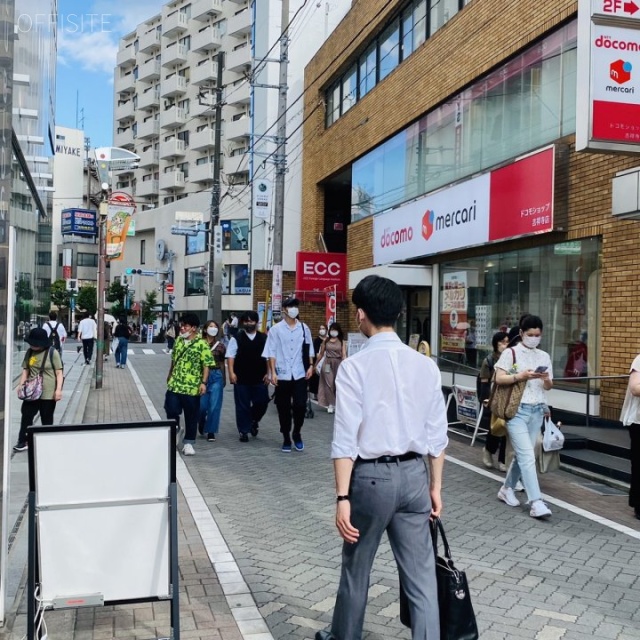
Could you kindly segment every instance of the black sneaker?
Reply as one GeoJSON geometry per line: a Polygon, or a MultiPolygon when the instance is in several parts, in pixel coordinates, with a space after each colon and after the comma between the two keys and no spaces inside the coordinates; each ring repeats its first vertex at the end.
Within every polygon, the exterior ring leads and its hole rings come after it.
{"type": "Polygon", "coordinates": [[[257,437],[257,436],[259,432],[259,425],[257,422],[253,422],[251,428],[251,434],[254,438],[257,437]]]}
{"type": "Polygon", "coordinates": [[[239,441],[245,443],[249,441],[248,435],[246,434],[241,434],[239,438],[239,441]]]}
{"type": "Polygon", "coordinates": [[[207,436],[207,441],[212,442],[216,440],[215,436],[216,435],[212,433],[208,433],[207,436]]]}
{"type": "Polygon", "coordinates": [[[13,451],[18,452],[26,451],[28,448],[28,443],[18,443],[13,447],[13,451]]]}

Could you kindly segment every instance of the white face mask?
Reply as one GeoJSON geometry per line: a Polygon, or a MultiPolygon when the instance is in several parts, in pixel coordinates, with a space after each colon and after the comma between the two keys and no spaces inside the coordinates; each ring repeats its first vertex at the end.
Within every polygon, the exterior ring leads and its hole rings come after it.
{"type": "Polygon", "coordinates": [[[215,337],[218,333],[218,328],[213,326],[208,328],[207,329],[207,334],[212,337],[215,337]]]}
{"type": "Polygon", "coordinates": [[[297,318],[299,314],[299,309],[296,307],[288,307],[286,311],[288,316],[293,319],[297,318]]]}
{"type": "Polygon", "coordinates": [[[319,331],[319,335],[322,337],[326,336],[326,332],[327,333],[325,329],[320,329],[319,331]]]}
{"type": "Polygon", "coordinates": [[[181,332],[180,335],[181,338],[186,340],[187,338],[188,340],[192,332],[181,332]]]}
{"type": "Polygon", "coordinates": [[[541,340],[541,336],[533,336],[523,335],[522,342],[525,347],[532,348],[536,348],[540,344],[541,340]]]}
{"type": "Polygon", "coordinates": [[[330,334],[331,337],[335,337],[334,338],[338,336],[338,331],[331,331],[330,334]]]}

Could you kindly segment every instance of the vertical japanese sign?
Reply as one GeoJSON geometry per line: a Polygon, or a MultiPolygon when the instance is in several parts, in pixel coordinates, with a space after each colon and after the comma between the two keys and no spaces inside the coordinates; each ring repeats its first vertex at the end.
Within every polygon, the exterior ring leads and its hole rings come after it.
{"type": "Polygon", "coordinates": [[[441,352],[465,354],[465,335],[469,326],[467,320],[467,279],[466,272],[461,272],[444,273],[443,278],[442,305],[440,318],[441,352]]]}
{"type": "Polygon", "coordinates": [[[253,217],[260,219],[269,219],[271,214],[272,188],[271,181],[263,179],[259,179],[255,181],[253,189],[253,217]]]}
{"type": "Polygon", "coordinates": [[[326,325],[328,329],[336,320],[336,302],[337,296],[336,285],[329,287],[325,288],[325,296],[326,300],[325,305],[325,315],[326,325]]]}
{"type": "Polygon", "coordinates": [[[122,260],[123,258],[125,241],[131,219],[136,210],[135,202],[131,196],[125,193],[119,192],[114,192],[109,199],[107,214],[106,229],[106,256],[108,260],[122,260]]]}

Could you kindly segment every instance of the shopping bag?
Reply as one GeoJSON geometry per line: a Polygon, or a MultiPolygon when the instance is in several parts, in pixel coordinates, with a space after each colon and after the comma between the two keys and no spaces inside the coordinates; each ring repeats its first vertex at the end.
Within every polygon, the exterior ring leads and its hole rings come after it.
{"type": "Polygon", "coordinates": [[[565,437],[557,426],[553,423],[549,417],[544,420],[542,428],[543,438],[542,444],[543,450],[547,452],[554,451],[558,451],[563,448],[565,437]]]}
{"type": "MultiPolygon", "coordinates": [[[[471,601],[466,574],[455,567],[452,559],[451,553],[441,520],[436,518],[430,521],[430,528],[436,563],[436,574],[440,620],[440,640],[477,640],[479,636],[475,615],[471,601]],[[438,532],[441,536],[444,548],[444,556],[438,556],[438,532]]],[[[407,627],[411,626],[410,612],[407,597],[401,583],[400,588],[400,620],[407,627]]]]}
{"type": "Polygon", "coordinates": [[[560,450],[550,451],[545,451],[543,445],[543,435],[541,430],[538,434],[534,448],[534,452],[536,463],[536,467],[539,473],[543,474],[559,470],[560,468],[560,450]]]}
{"type": "Polygon", "coordinates": [[[491,414],[490,427],[490,433],[494,436],[498,437],[502,437],[507,435],[506,422],[505,420],[492,415],[491,414]]]}

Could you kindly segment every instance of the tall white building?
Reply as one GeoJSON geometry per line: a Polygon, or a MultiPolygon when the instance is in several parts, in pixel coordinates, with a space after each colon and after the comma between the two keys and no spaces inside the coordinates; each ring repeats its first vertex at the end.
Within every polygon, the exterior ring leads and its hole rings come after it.
{"type": "MultiPolygon", "coordinates": [[[[223,310],[245,310],[251,303],[251,272],[257,269],[270,269],[272,261],[273,210],[270,220],[252,216],[252,184],[258,179],[273,180],[279,67],[274,61],[280,54],[281,0],[242,1],[230,0],[175,0],[163,6],[161,13],[146,20],[120,41],[114,80],[114,146],[132,150],[141,157],[140,168],[118,175],[115,187],[133,194],[141,212],[154,209],[152,217],[165,232],[162,237],[129,238],[123,265],[112,264],[112,275],[118,276],[117,268],[138,267],[141,240],[148,246],[161,240],[174,257],[172,264],[176,299],[175,310],[206,310],[205,264],[209,258],[204,234],[194,240],[170,235],[170,219],[179,211],[200,211],[208,221],[210,197],[213,175],[215,113],[213,108],[217,78],[217,53],[224,52],[221,162],[222,166],[222,195],[220,213],[223,235],[223,310]]],[[[284,269],[293,269],[300,240],[301,127],[303,100],[296,100],[302,91],[304,66],[347,11],[351,1],[311,2],[291,0],[288,133],[292,134],[288,142],[291,151],[285,202],[284,269]]],[[[145,290],[138,285],[136,297],[141,300],[145,290]]],[[[154,225],[142,224],[148,235],[154,225]]],[[[156,285],[150,280],[143,285],[150,288],[156,285]]]]}

